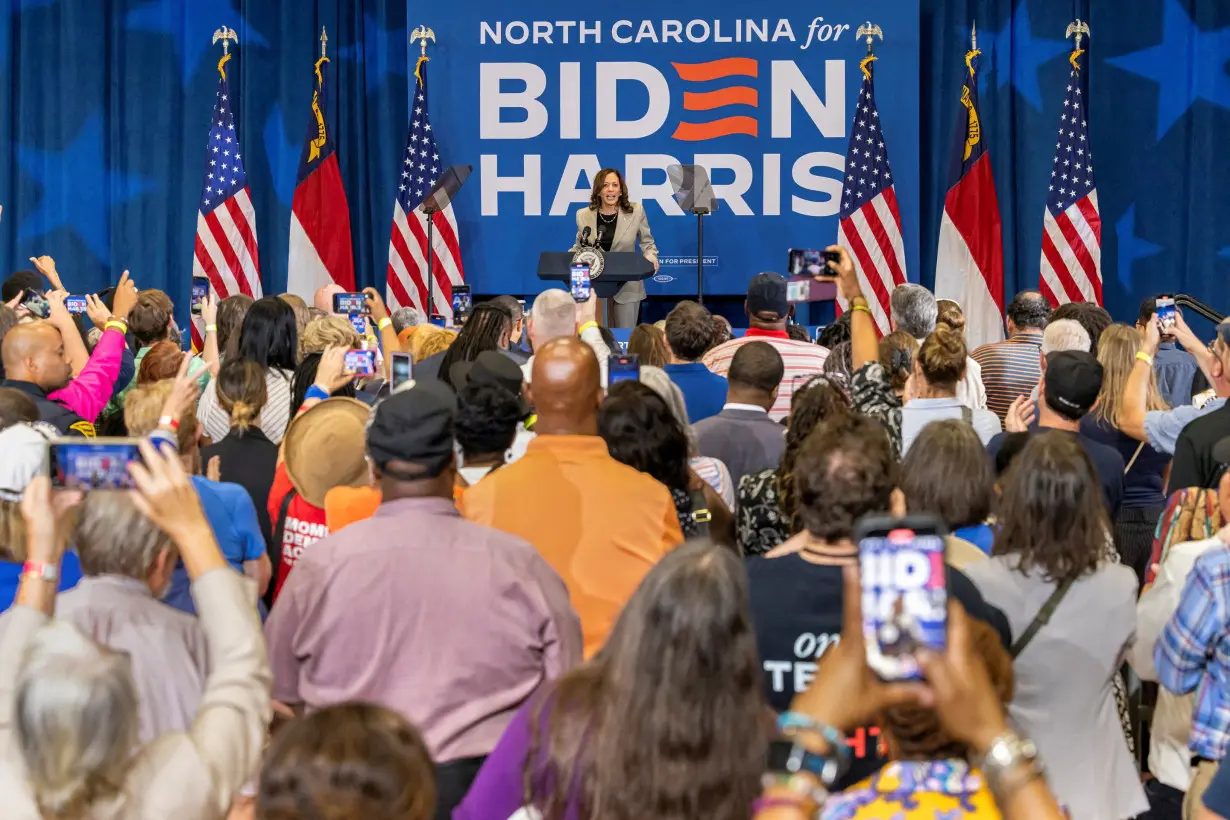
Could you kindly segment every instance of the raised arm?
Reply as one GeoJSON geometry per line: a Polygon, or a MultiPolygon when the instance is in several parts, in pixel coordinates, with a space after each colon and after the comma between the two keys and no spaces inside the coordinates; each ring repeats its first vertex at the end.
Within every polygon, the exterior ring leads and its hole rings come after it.
{"type": "Polygon", "coordinates": [[[392,351],[400,351],[400,342],[392,321],[387,307],[383,299],[375,288],[369,287],[362,292],[367,296],[366,303],[371,314],[372,321],[376,322],[379,333],[380,343],[384,354],[385,378],[391,385],[392,379],[392,351]]]}
{"type": "Polygon", "coordinates": [[[1121,398],[1118,422],[1122,432],[1140,441],[1146,441],[1146,436],[1144,420],[1147,409],[1148,388],[1153,377],[1153,358],[1156,354],[1160,343],[1160,330],[1158,317],[1154,315],[1150,319],[1144,330],[1141,350],[1134,362],[1125,385],[1123,394],[1121,398]]]}
{"type": "Polygon", "coordinates": [[[220,368],[220,353],[218,345],[217,320],[218,301],[216,295],[210,292],[206,297],[202,307],[201,315],[203,324],[204,344],[202,358],[208,369],[211,377],[216,377],[220,368]]]}
{"type": "Polygon", "coordinates": [[[829,270],[835,271],[835,276],[816,277],[824,281],[836,281],[842,295],[849,304],[851,336],[851,372],[857,371],[865,365],[879,359],[879,341],[873,317],[861,290],[853,263],[848,251],[841,246],[833,245],[826,249],[840,254],[840,261],[835,264],[826,264],[829,270]]]}

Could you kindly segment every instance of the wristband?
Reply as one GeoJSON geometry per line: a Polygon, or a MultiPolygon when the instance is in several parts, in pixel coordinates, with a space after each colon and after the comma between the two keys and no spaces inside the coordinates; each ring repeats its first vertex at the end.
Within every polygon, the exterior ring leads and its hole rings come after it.
{"type": "Polygon", "coordinates": [[[207,324],[204,329],[205,333],[210,333],[212,332],[216,333],[218,328],[216,324],[207,324]]]}
{"type": "Polygon", "coordinates": [[[154,445],[156,450],[161,452],[164,445],[169,446],[173,451],[178,452],[178,438],[162,428],[155,428],[149,435],[150,440],[154,445]]]}
{"type": "Polygon", "coordinates": [[[330,394],[326,391],[318,386],[314,384],[305,392],[305,400],[315,399],[324,400],[330,398],[330,394]]]}
{"type": "Polygon", "coordinates": [[[126,322],[120,319],[113,318],[104,323],[104,330],[111,329],[117,330],[120,334],[126,334],[128,329],[126,322]]]}
{"type": "Polygon", "coordinates": [[[782,736],[795,743],[796,754],[791,755],[791,759],[797,762],[798,766],[810,771],[821,777],[826,784],[832,785],[838,775],[849,768],[851,752],[845,736],[833,727],[818,721],[803,713],[788,711],[781,714],[778,719],[778,729],[782,736]],[[797,754],[806,750],[797,742],[798,734],[811,733],[823,739],[829,746],[828,755],[831,759],[809,752],[803,755],[797,754]]]}
{"type": "Polygon", "coordinates": [[[1143,361],[1152,366],[1154,362],[1154,358],[1149,354],[1143,351],[1139,351],[1134,355],[1137,360],[1143,361]]]}
{"type": "Polygon", "coordinates": [[[870,314],[872,313],[870,309],[867,305],[863,304],[856,304],[851,307],[851,311],[864,311],[870,314]]]}
{"type": "Polygon", "coordinates": [[[57,582],[59,578],[59,568],[57,563],[50,563],[38,561],[28,560],[23,565],[21,575],[24,577],[28,577],[53,583],[57,582]]]}
{"type": "Polygon", "coordinates": [[[388,317],[384,317],[377,322],[378,329],[382,331],[388,327],[392,324],[392,320],[388,317]]]}
{"type": "Polygon", "coordinates": [[[158,425],[160,427],[168,427],[174,430],[178,431],[180,425],[178,420],[169,415],[164,415],[159,418],[158,425]]]}
{"type": "Polygon", "coordinates": [[[591,328],[598,328],[599,326],[596,321],[590,321],[583,324],[578,330],[578,336],[583,333],[587,330],[591,328]]]}

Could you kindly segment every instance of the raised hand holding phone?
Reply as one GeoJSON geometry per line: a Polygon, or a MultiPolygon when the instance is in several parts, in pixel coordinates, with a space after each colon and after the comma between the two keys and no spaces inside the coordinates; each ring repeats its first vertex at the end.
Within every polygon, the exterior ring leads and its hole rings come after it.
{"type": "Polygon", "coordinates": [[[114,294],[112,312],[115,318],[125,322],[129,314],[136,304],[138,299],[138,292],[128,270],[125,270],[117,284],[114,294]]]}
{"type": "Polygon", "coordinates": [[[345,366],[345,358],[349,348],[337,346],[328,348],[321,356],[314,385],[330,395],[351,381],[357,375],[345,366]]]}

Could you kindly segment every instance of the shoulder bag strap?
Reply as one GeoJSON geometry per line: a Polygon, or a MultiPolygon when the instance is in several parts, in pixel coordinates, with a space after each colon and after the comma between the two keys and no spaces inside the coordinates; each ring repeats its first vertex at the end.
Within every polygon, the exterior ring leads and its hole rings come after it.
{"type": "Polygon", "coordinates": [[[272,533],[274,543],[278,545],[279,552],[280,552],[284,529],[289,507],[291,503],[297,494],[296,489],[292,486],[284,497],[280,505],[279,514],[272,533]]]}
{"type": "Polygon", "coordinates": [[[1050,596],[1029,625],[1012,646],[1009,651],[1010,657],[1016,659],[1023,651],[1036,635],[1049,621],[1072,585],[1072,581],[1068,580],[1061,583],[1050,596]]]}
{"type": "Polygon", "coordinates": [[[1135,451],[1132,457],[1127,464],[1124,470],[1124,475],[1126,475],[1131,469],[1145,445],[1145,441],[1141,441],[1135,451]]]}

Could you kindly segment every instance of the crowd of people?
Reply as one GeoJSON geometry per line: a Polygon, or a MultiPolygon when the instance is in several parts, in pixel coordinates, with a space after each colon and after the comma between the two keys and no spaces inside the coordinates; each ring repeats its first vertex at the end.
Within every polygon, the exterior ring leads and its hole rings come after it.
{"type": "Polygon", "coordinates": [[[892,332],[881,338],[847,252],[828,266],[845,310],[813,340],[795,321],[783,276],[758,273],[746,289],[744,333],[691,300],[631,333],[639,378],[607,383],[616,340],[598,321],[597,301],[547,289],[527,308],[511,295],[478,303],[459,328],[440,328],[366,290],[366,322],[332,314],[333,295],[208,298],[200,308],[201,351],[185,353],[172,299],[125,276],[76,315],[52,258],[7,278],[0,292],[0,781],[6,819],[140,818],[514,820],[990,818],[1108,820],[1230,817],[1230,649],[1230,321],[1205,345],[1179,316],[1163,323],[1151,299],[1129,325],[1088,303],[1052,308],[1036,290],[1017,294],[1005,311],[1006,340],[969,349],[961,307],[911,283],[891,293],[892,332]],[[943,645],[914,648],[922,680],[882,681],[867,664],[860,534],[869,519],[931,522],[942,535],[947,624],[943,645]],[[49,448],[105,436],[140,440],[129,489],[61,489],[48,465],[49,448]],[[377,350],[379,373],[361,377],[346,366],[350,349],[377,350]],[[393,384],[393,353],[410,355],[413,378],[393,384]],[[44,294],[48,316],[31,313],[29,292],[44,294]]]}

